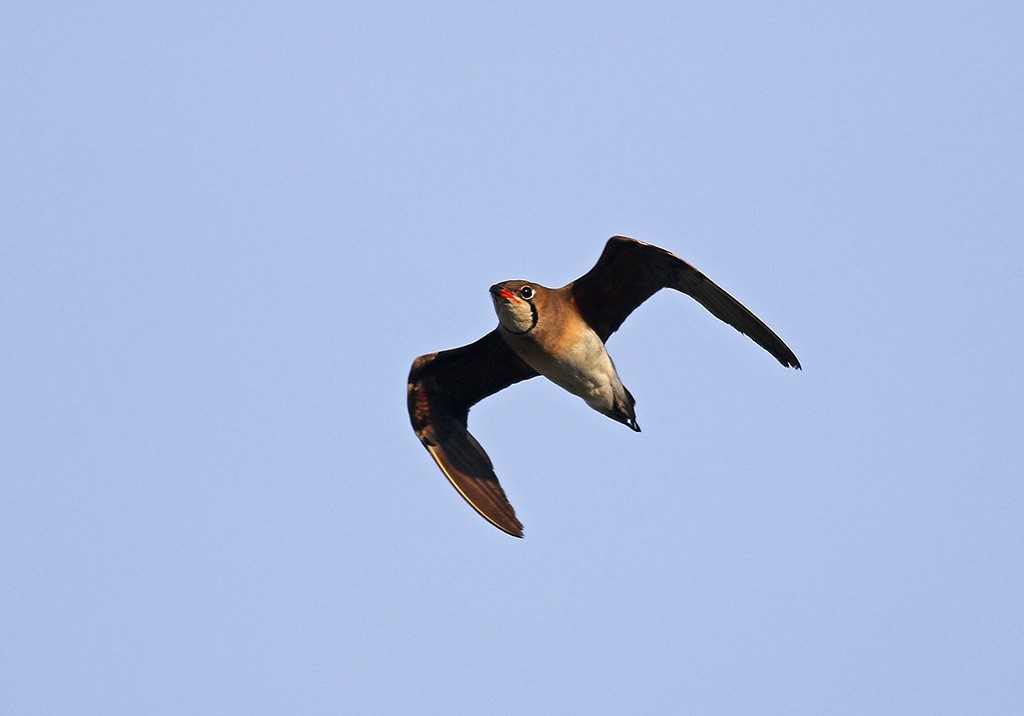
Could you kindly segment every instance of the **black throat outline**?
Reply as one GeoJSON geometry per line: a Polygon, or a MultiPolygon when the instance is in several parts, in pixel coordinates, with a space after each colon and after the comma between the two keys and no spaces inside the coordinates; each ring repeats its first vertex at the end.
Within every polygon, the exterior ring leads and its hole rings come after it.
{"type": "Polygon", "coordinates": [[[530,301],[526,301],[530,307],[532,315],[531,325],[526,329],[522,331],[514,331],[503,325],[506,331],[514,335],[523,335],[532,331],[536,326],[538,322],[538,311],[535,305],[530,301]]]}

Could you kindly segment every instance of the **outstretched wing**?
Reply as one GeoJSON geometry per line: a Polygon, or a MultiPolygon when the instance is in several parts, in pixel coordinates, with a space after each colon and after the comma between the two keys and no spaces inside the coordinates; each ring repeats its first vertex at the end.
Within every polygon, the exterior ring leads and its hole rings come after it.
{"type": "Polygon", "coordinates": [[[495,329],[474,343],[462,347],[421,356],[414,361],[408,379],[408,411],[416,434],[453,486],[479,514],[500,529],[516,537],[522,537],[523,529],[503,491],[487,454],[467,429],[469,408],[484,398],[520,381],[539,375],[511,350],[495,329]]]}
{"type": "Polygon", "coordinates": [[[572,284],[572,295],[582,316],[604,342],[616,330],[634,309],[662,288],[672,288],[691,296],[718,318],[748,336],[777,359],[783,366],[801,368],[798,358],[773,331],[744,306],[691,265],[664,249],[626,237],[617,236],[610,239],[598,261],[592,269],[572,284]]]}

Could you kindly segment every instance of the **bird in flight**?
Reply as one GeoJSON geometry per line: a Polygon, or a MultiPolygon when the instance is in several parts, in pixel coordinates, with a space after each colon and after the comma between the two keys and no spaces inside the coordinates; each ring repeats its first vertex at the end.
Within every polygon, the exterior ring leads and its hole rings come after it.
{"type": "Polygon", "coordinates": [[[604,344],[636,307],[663,288],[671,288],[691,296],[718,318],[752,339],[786,367],[801,368],[798,358],[767,325],[697,269],[663,248],[617,235],[609,240],[595,266],[578,280],[556,290],[523,280],[510,280],[492,285],[490,292],[499,323],[495,329],[470,345],[420,356],[413,363],[408,379],[408,408],[414,432],[453,486],[481,516],[511,536],[522,537],[524,531],[498,480],[488,455],[467,429],[468,410],[479,401],[515,383],[541,375],[585,401],[591,408],[639,432],[632,395],[623,385],[604,344]]]}

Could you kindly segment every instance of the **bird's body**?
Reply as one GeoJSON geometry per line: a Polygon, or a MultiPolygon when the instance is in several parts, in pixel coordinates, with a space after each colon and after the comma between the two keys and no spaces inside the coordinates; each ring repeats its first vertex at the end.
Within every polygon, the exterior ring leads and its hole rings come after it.
{"type": "Polygon", "coordinates": [[[499,321],[498,333],[520,358],[537,372],[569,392],[581,398],[593,409],[628,425],[638,431],[633,410],[634,401],[623,385],[604,343],[580,314],[571,296],[571,285],[558,289],[549,289],[537,284],[520,281],[507,281],[491,287],[491,295],[499,321]],[[524,287],[529,287],[530,299],[524,299],[520,293],[524,287]]]}
{"type": "Polygon", "coordinates": [[[624,237],[612,237],[595,266],[585,275],[560,289],[550,289],[521,279],[492,285],[490,291],[500,325],[472,345],[421,356],[414,361],[408,380],[409,414],[415,432],[454,487],[487,520],[509,534],[522,537],[522,527],[496,478],[489,457],[467,429],[469,408],[483,398],[517,382],[541,375],[583,400],[592,408],[638,432],[633,398],[622,383],[604,343],[633,310],[661,288],[672,288],[690,295],[716,316],[752,338],[785,366],[801,368],[796,356],[764,323],[695,268],[662,248],[624,237]]]}

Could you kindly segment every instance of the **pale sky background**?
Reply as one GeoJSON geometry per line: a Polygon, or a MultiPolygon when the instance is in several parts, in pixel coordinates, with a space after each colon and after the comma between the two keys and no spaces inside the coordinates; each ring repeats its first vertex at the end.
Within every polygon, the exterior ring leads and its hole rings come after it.
{"type": "Polygon", "coordinates": [[[0,713],[768,713],[1024,713],[1024,289],[1024,8],[1015,3],[373,3],[4,5],[0,15],[0,713]],[[765,320],[795,350],[806,370],[785,371],[766,353],[680,294],[659,293],[608,343],[645,431],[635,435],[544,380],[523,383],[480,404],[470,418],[527,530],[523,541],[499,533],[464,505],[415,438],[406,418],[405,378],[416,355],[472,342],[496,325],[486,287],[509,277],[562,286],[590,268],[613,233],[660,244],[695,264],[765,320]]]}

